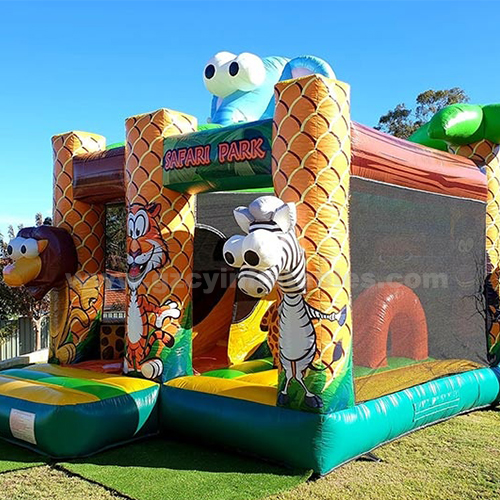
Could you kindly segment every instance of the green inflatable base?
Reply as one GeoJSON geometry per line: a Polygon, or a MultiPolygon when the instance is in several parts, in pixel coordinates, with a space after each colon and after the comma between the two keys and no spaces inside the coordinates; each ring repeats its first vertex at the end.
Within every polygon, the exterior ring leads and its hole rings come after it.
{"type": "Polygon", "coordinates": [[[100,452],[109,448],[149,436],[158,434],[158,420],[156,399],[152,392],[146,390],[132,396],[112,398],[98,403],[62,406],[36,405],[15,399],[0,396],[0,438],[56,460],[85,457],[100,452]],[[35,431],[36,441],[31,442],[14,438],[9,425],[9,419],[12,409],[36,415],[35,431]],[[141,422],[143,418],[137,408],[141,406],[145,409],[141,412],[147,413],[147,418],[141,422]]]}
{"type": "Polygon", "coordinates": [[[129,441],[158,433],[159,400],[160,385],[153,383],[135,384],[135,389],[126,390],[127,380],[122,377],[114,375],[99,378],[99,374],[80,369],[51,367],[51,365],[35,365],[20,369],[11,369],[0,372],[0,437],[6,440],[55,459],[65,459],[86,456],[129,441]]]}
{"type": "Polygon", "coordinates": [[[160,400],[160,421],[163,431],[170,435],[177,430],[194,439],[198,439],[225,446],[291,466],[314,470],[317,474],[324,475],[340,465],[369,451],[414,430],[474,409],[488,406],[498,402],[500,395],[500,371],[496,368],[484,368],[442,378],[389,395],[357,405],[351,408],[323,415],[291,410],[220,396],[171,387],[163,385],[160,400]]]}

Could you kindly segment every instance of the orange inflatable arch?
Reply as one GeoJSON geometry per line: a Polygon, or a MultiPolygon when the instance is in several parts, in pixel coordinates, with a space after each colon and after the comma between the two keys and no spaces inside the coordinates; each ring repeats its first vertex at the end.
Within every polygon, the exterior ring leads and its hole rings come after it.
{"type": "Polygon", "coordinates": [[[353,352],[355,365],[376,368],[387,366],[389,339],[391,344],[390,355],[396,357],[405,357],[415,360],[423,360],[428,358],[428,333],[425,315],[421,302],[415,293],[409,288],[399,283],[391,282],[377,284],[363,291],[355,301],[353,309],[353,321],[355,334],[353,352]]]}

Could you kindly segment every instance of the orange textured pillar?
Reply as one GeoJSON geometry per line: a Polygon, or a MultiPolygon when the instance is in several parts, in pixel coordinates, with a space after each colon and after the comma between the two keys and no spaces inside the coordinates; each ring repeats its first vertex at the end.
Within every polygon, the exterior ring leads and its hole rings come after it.
{"type": "Polygon", "coordinates": [[[99,135],[82,132],[71,132],[54,136],[52,140],[54,157],[54,201],[53,224],[67,230],[72,236],[77,250],[79,266],[76,275],[67,278],[64,284],[51,292],[50,335],[50,348],[49,361],[57,363],[70,363],[99,358],[99,324],[102,314],[104,289],[105,243],[105,209],[103,205],[88,204],[74,199],[73,192],[73,159],[79,155],[103,150],[105,146],[105,138],[99,135]]]}
{"type": "MultiPolygon", "coordinates": [[[[325,313],[337,313],[346,307],[347,315],[343,324],[325,319],[315,320],[317,345],[316,370],[309,370],[305,377],[306,385],[316,394],[321,394],[323,405],[320,411],[345,408],[354,404],[351,354],[352,330],[348,212],[351,150],[349,86],[342,82],[314,75],[278,83],[275,88],[276,104],[274,119],[272,156],[273,178],[276,195],[286,202],[295,202],[297,209],[297,235],[306,255],[307,287],[305,298],[310,305],[325,313]]],[[[289,407],[307,409],[299,396],[290,398],[289,407]]],[[[283,373],[280,373],[280,389],[284,382],[283,373]]]]}
{"type": "Polygon", "coordinates": [[[163,139],[168,136],[196,131],[196,119],[188,115],[164,109],[126,119],[126,201],[128,208],[127,231],[127,350],[124,371],[162,381],[178,376],[191,373],[191,334],[192,330],[191,307],[192,256],[195,219],[194,208],[194,196],[163,188],[163,139]]]}
{"type": "Polygon", "coordinates": [[[486,291],[487,295],[487,301],[488,355],[491,365],[500,365],[500,323],[496,317],[500,307],[500,145],[485,140],[474,143],[458,146],[449,146],[450,152],[469,158],[486,172],[488,190],[486,212],[486,247],[488,262],[486,291]]]}

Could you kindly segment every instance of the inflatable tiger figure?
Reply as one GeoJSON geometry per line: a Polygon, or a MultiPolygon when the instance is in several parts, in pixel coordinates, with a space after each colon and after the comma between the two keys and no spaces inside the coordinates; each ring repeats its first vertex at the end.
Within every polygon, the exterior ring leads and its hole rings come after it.
{"type": "Polygon", "coordinates": [[[145,378],[154,379],[162,375],[163,369],[163,363],[161,359],[161,353],[165,347],[172,347],[175,341],[174,336],[179,327],[177,320],[181,316],[181,312],[176,302],[168,300],[161,306],[147,291],[147,287],[144,282],[145,277],[155,270],[164,267],[169,258],[167,246],[162,236],[157,219],[161,209],[161,204],[151,203],[146,205],[134,204],[130,206],[127,224],[128,245],[127,262],[127,279],[130,297],[127,318],[127,351],[124,363],[124,372],[134,371],[142,373],[145,378]]]}

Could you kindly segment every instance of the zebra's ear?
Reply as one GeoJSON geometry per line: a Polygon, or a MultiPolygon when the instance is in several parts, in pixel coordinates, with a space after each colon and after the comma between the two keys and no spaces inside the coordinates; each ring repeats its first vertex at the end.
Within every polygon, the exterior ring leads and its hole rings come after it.
{"type": "Polygon", "coordinates": [[[237,223],[244,232],[248,235],[250,223],[255,221],[249,210],[245,207],[238,207],[233,210],[234,217],[237,223]]]}
{"type": "Polygon", "coordinates": [[[285,233],[293,229],[296,223],[297,219],[296,211],[296,207],[295,203],[287,203],[277,209],[274,214],[272,219],[280,228],[285,233]]]}

